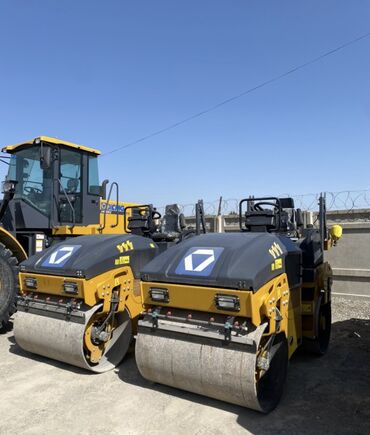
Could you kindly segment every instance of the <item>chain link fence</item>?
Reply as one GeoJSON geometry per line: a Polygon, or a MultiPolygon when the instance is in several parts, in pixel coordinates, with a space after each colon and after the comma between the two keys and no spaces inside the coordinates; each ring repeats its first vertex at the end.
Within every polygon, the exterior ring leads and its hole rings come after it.
{"type": "MultiPolygon", "coordinates": [[[[327,210],[333,219],[344,220],[351,220],[370,221],[370,190],[360,190],[356,191],[326,192],[327,210]]],[[[208,201],[204,201],[204,209],[206,215],[217,215],[220,208],[221,214],[225,216],[230,215],[238,214],[238,205],[240,200],[235,198],[229,198],[227,199],[222,199],[220,207],[220,200],[208,201]]],[[[300,208],[305,211],[318,211],[318,202],[320,193],[311,193],[299,195],[292,195],[286,193],[278,195],[280,197],[293,197],[296,208],[300,208]]],[[[191,204],[179,204],[182,213],[186,216],[194,216],[195,212],[195,203],[191,204]]],[[[163,213],[165,207],[158,207],[158,210],[163,213]]]]}

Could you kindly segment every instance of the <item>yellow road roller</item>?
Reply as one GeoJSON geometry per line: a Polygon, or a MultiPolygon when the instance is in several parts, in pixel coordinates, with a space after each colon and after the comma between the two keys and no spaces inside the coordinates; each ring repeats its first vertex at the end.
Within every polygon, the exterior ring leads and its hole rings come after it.
{"type": "Polygon", "coordinates": [[[325,354],[330,340],[332,270],[323,257],[324,252],[341,237],[341,228],[336,226],[328,232],[326,226],[325,197],[319,199],[318,228],[304,224],[302,211],[295,209],[292,198],[250,198],[242,200],[239,205],[240,232],[207,234],[192,238],[157,256],[143,268],[141,275],[141,289],[145,311],[139,319],[136,346],[136,361],[140,372],[146,379],[267,413],[276,406],[282,394],[290,358],[299,347],[304,346],[319,354],[325,354]]]}
{"type": "Polygon", "coordinates": [[[152,206],[138,206],[126,207],[124,213],[126,234],[116,235],[93,235],[77,237],[55,245],[23,262],[20,269],[20,295],[17,301],[17,312],[14,319],[14,333],[17,344],[24,350],[96,372],[103,372],[113,368],[121,362],[128,349],[136,329],[138,315],[142,312],[142,303],[139,279],[141,268],[160,253],[181,240],[194,234],[194,230],[185,228],[184,218],[177,205],[166,206],[166,213],[163,218],[152,206]]]}

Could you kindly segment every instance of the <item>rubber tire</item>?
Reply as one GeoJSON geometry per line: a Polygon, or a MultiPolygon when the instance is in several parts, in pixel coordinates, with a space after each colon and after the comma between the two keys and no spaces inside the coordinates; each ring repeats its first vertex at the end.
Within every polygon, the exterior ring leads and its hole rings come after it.
{"type": "Polygon", "coordinates": [[[272,411],[278,404],[283,393],[287,375],[289,359],[288,354],[288,344],[285,336],[281,335],[277,337],[277,338],[273,346],[277,346],[277,350],[270,364],[270,368],[258,383],[257,390],[258,397],[261,407],[261,411],[266,414],[272,411]]]}
{"type": "Polygon", "coordinates": [[[4,326],[5,327],[8,322],[10,317],[16,310],[16,297],[19,291],[18,270],[18,262],[10,250],[6,248],[4,244],[0,243],[0,328],[4,326]]]}
{"type": "Polygon", "coordinates": [[[320,304],[319,312],[317,322],[318,322],[317,329],[318,333],[316,339],[305,339],[303,342],[303,349],[318,356],[322,356],[325,355],[329,347],[331,332],[332,311],[331,310],[331,300],[325,304],[320,304]],[[321,320],[323,317],[325,324],[325,328],[323,328],[321,320]]]}
{"type": "Polygon", "coordinates": [[[327,352],[329,345],[331,333],[332,312],[331,309],[331,303],[330,301],[324,305],[320,305],[319,315],[318,336],[316,342],[316,355],[323,355],[327,352]],[[321,318],[324,318],[325,322],[325,328],[322,329],[321,318]]]}

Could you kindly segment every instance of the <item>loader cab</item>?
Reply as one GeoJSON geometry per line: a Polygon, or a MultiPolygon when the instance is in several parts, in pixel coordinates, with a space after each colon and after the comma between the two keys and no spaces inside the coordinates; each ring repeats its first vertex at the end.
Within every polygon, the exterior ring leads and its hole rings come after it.
{"type": "Polygon", "coordinates": [[[57,139],[42,136],[33,140],[3,148],[3,152],[10,154],[8,172],[3,183],[3,199],[0,209],[0,220],[5,229],[18,235],[34,231],[50,235],[53,228],[64,225],[71,225],[85,226],[91,224],[98,224],[100,216],[100,198],[102,191],[99,181],[97,158],[100,152],[96,150],[57,139]]]}

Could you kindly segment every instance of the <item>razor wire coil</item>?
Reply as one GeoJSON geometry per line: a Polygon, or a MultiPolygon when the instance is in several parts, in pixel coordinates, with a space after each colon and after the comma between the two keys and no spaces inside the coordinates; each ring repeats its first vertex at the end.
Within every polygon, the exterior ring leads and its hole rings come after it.
{"type": "MultiPolygon", "coordinates": [[[[358,190],[354,191],[346,190],[348,191],[326,192],[326,207],[328,212],[337,213],[343,219],[370,220],[370,190],[358,190]]],[[[289,197],[293,198],[296,208],[300,208],[304,211],[308,211],[317,212],[320,193],[311,193],[296,195],[291,195],[284,193],[278,197],[289,197]]],[[[225,216],[230,215],[234,215],[239,213],[239,203],[240,199],[234,198],[222,199],[221,210],[221,214],[225,216]]],[[[203,202],[205,215],[217,215],[219,208],[219,199],[216,200],[203,202]]],[[[195,216],[195,203],[189,203],[187,204],[179,204],[181,212],[186,216],[195,216]]],[[[157,207],[158,211],[164,212],[165,206],[157,207]]]]}

